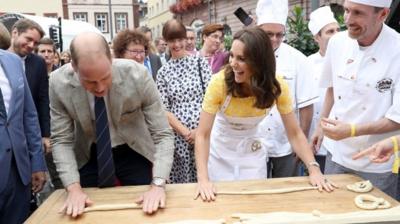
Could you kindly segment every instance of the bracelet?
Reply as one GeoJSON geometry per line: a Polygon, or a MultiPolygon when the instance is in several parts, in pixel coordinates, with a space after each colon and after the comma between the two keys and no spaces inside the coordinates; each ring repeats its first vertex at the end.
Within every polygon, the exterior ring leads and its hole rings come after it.
{"type": "Polygon", "coordinates": [[[351,130],[350,137],[355,137],[356,133],[356,128],[355,124],[351,123],[353,124],[349,124],[351,125],[351,130]]]}
{"type": "Polygon", "coordinates": [[[395,158],[394,163],[392,169],[392,173],[398,174],[399,170],[400,163],[400,159],[398,154],[399,148],[398,142],[396,137],[395,136],[391,137],[391,138],[393,145],[393,149],[395,158]]]}
{"type": "Polygon", "coordinates": [[[320,166],[318,162],[314,161],[310,162],[307,164],[310,166],[314,166],[320,168],[320,166]]]}

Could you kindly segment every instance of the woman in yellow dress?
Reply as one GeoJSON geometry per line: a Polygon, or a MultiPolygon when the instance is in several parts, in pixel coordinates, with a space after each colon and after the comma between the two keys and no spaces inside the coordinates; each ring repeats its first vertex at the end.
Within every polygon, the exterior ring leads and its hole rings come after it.
{"type": "Polygon", "coordinates": [[[268,113],[270,108],[276,104],[284,123],[289,140],[297,154],[308,167],[310,175],[310,183],[314,186],[318,186],[319,190],[333,191],[333,185],[322,174],[304,135],[300,128],[293,112],[291,100],[287,83],[275,76],[275,60],[270,41],[264,31],[258,28],[243,29],[235,34],[229,58],[229,63],[226,68],[212,77],[206,92],[202,107],[195,145],[195,152],[198,182],[197,194],[204,200],[210,201],[215,199],[216,190],[212,181],[224,181],[254,179],[262,179],[267,178],[267,170],[266,163],[268,155],[265,145],[267,144],[258,128],[258,124],[268,113]]]}

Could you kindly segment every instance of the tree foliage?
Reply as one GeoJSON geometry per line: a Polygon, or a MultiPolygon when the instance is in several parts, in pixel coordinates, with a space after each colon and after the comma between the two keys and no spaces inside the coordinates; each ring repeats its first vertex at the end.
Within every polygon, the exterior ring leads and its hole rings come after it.
{"type": "Polygon", "coordinates": [[[288,26],[287,43],[293,47],[297,49],[307,56],[312,54],[318,51],[318,46],[315,42],[311,33],[308,28],[308,23],[305,19],[304,10],[299,6],[295,6],[292,12],[292,16],[288,16],[288,26]]]}

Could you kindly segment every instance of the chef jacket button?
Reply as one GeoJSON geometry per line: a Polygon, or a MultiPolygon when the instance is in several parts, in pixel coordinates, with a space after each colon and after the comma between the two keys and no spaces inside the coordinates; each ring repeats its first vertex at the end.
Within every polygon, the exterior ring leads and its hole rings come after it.
{"type": "Polygon", "coordinates": [[[362,107],[362,110],[366,110],[366,107],[362,107]]]}
{"type": "Polygon", "coordinates": [[[370,84],[368,83],[365,85],[368,87],[370,87],[370,84]]]}
{"type": "Polygon", "coordinates": [[[338,117],[335,117],[335,120],[338,120],[338,117]]]}
{"type": "Polygon", "coordinates": [[[341,98],[341,96],[338,96],[339,101],[341,98]]]}
{"type": "Polygon", "coordinates": [[[272,129],[269,128],[266,130],[270,131],[272,129]]]}

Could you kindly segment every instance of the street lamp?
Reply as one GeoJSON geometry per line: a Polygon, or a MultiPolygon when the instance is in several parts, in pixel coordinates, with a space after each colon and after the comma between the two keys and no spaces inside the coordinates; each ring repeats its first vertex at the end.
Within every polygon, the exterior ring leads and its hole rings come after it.
{"type": "Polygon", "coordinates": [[[108,0],[109,13],[110,17],[109,16],[110,26],[110,38],[111,40],[109,41],[112,41],[113,37],[113,29],[112,14],[112,7],[111,0],[108,0]]]}

